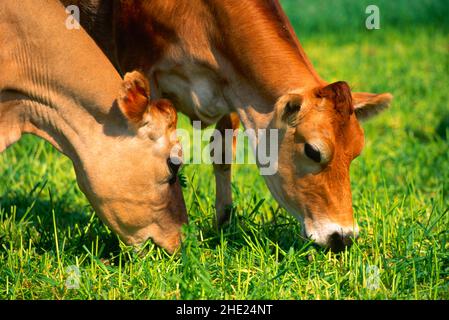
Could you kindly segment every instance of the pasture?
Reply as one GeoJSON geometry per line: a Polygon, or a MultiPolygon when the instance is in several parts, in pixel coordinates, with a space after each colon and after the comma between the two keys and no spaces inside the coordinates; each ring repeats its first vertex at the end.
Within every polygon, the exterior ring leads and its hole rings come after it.
{"type": "MultiPolygon", "coordinates": [[[[363,153],[351,165],[351,178],[355,215],[361,230],[357,244],[339,255],[315,249],[300,237],[300,224],[274,201],[255,165],[235,165],[233,171],[234,209],[230,225],[218,232],[213,225],[215,191],[211,165],[186,165],[181,173],[190,223],[185,229],[186,239],[179,254],[171,257],[150,242],[140,255],[122,244],[96,216],[77,185],[71,162],[44,141],[32,136],[25,136],[0,156],[0,299],[449,299],[449,19],[449,5],[446,0],[375,1],[380,10],[381,21],[380,30],[367,30],[365,8],[373,2],[342,0],[317,4],[313,1],[283,0],[282,4],[288,15],[306,52],[320,75],[328,81],[346,80],[354,91],[391,92],[395,97],[391,108],[376,118],[364,124],[366,143],[363,153]],[[77,288],[72,290],[67,285],[71,265],[79,269],[77,288]]],[[[181,117],[179,127],[190,128],[188,118],[181,117]]]]}

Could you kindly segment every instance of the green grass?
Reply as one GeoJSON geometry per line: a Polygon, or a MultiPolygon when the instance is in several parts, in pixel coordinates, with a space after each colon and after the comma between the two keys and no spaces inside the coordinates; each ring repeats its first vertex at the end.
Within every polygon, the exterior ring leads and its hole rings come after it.
{"type": "MultiPolygon", "coordinates": [[[[145,253],[139,254],[119,243],[117,239],[99,220],[76,184],[71,162],[41,140],[28,135],[0,156],[0,299],[199,299],[449,299],[449,43],[446,1],[377,1],[382,15],[381,30],[368,31],[363,28],[365,7],[356,1],[342,0],[317,9],[313,1],[282,1],[297,30],[303,45],[319,73],[329,81],[345,79],[356,90],[394,93],[395,98],[392,108],[374,120],[365,124],[366,146],[361,156],[352,163],[351,174],[355,214],[361,228],[360,240],[351,249],[340,255],[315,250],[299,239],[300,225],[274,201],[253,165],[234,166],[233,185],[236,208],[231,225],[219,233],[213,229],[214,199],[212,168],[207,165],[188,165],[183,171],[188,183],[184,191],[191,223],[186,229],[187,238],[179,255],[169,256],[149,242],[145,253]],[[80,289],[66,289],[66,267],[76,265],[81,271],[80,289]],[[381,278],[377,287],[370,287],[370,271],[375,266],[381,278]]],[[[183,117],[180,126],[187,127],[189,122],[183,117]]]]}

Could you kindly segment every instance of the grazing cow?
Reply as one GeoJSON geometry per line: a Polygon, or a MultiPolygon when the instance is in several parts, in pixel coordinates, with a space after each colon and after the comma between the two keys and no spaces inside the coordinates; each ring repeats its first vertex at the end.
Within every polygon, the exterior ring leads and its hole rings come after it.
{"type": "MultiPolygon", "coordinates": [[[[318,244],[338,251],[344,249],[359,232],[353,216],[349,171],[351,161],[361,153],[364,143],[364,134],[359,122],[378,113],[390,105],[392,97],[389,93],[379,94],[352,92],[346,82],[327,83],[319,77],[298,41],[288,20],[277,0],[127,0],[119,1],[97,0],[61,0],[65,4],[75,4],[81,8],[81,23],[93,37],[121,72],[137,68],[144,70],[155,88],[154,97],[166,97],[172,100],[176,108],[194,120],[201,120],[204,125],[216,124],[217,130],[236,129],[240,119],[246,129],[279,128],[279,147],[278,170],[276,174],[264,177],[270,190],[279,203],[302,222],[305,236],[314,240],[318,244]]],[[[217,223],[223,223],[230,217],[226,209],[232,203],[231,190],[231,173],[229,164],[215,164],[217,223]]]]}
{"type": "Polygon", "coordinates": [[[176,179],[177,165],[168,161],[172,149],[179,143],[174,137],[177,120],[176,109],[166,100],[149,101],[149,84],[145,77],[137,72],[128,73],[123,80],[109,61],[84,30],[68,30],[65,24],[67,17],[63,6],[56,0],[37,1],[33,0],[1,0],[0,8],[0,152],[19,139],[23,133],[30,133],[45,139],[72,160],[76,173],[78,184],[102,220],[128,244],[137,245],[150,238],[171,253],[179,246],[181,225],[187,221],[187,214],[179,183],[176,179]]]}

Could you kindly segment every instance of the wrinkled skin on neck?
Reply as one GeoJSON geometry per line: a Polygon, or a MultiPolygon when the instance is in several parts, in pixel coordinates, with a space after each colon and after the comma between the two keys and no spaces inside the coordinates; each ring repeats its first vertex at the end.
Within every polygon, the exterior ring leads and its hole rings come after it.
{"type": "Polygon", "coordinates": [[[176,124],[176,112],[168,101],[149,99],[149,87],[145,78],[139,73],[129,73],[122,79],[89,36],[82,30],[70,30],[65,27],[66,15],[62,6],[54,1],[37,2],[33,0],[15,1],[5,0],[0,3],[0,71],[0,152],[19,139],[23,133],[30,133],[44,138],[72,160],[80,187],[101,219],[128,244],[138,245],[151,238],[171,253],[178,247],[181,239],[181,225],[188,220],[179,182],[175,179],[177,169],[169,165],[170,152],[178,143],[173,134],[176,124]]]}

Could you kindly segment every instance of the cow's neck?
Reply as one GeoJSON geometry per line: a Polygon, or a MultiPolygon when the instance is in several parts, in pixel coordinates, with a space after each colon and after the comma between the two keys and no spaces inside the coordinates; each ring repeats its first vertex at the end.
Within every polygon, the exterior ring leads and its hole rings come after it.
{"type": "Polygon", "coordinates": [[[218,39],[215,43],[218,48],[239,72],[267,96],[278,97],[291,90],[314,85],[321,81],[299,43],[289,22],[285,16],[277,1],[268,0],[248,1],[217,1],[215,5],[218,39]]]}
{"type": "Polygon", "coordinates": [[[275,102],[280,96],[290,91],[296,91],[317,85],[321,81],[294,35],[292,28],[282,11],[277,1],[266,0],[250,1],[221,1],[196,1],[184,6],[178,1],[156,1],[148,2],[137,11],[124,7],[116,13],[119,26],[117,30],[118,40],[117,50],[123,71],[139,68],[144,69],[160,90],[160,95],[172,99],[179,110],[194,119],[199,119],[208,124],[214,123],[224,114],[234,111],[238,112],[246,128],[265,128],[270,121],[275,102]]]}
{"type": "Polygon", "coordinates": [[[322,82],[305,53],[295,35],[292,27],[277,1],[266,0],[258,1],[218,1],[213,4],[218,23],[218,30],[224,30],[223,40],[219,44],[219,50],[230,63],[233,68],[224,68],[227,79],[234,79],[230,83],[231,92],[234,97],[234,105],[246,127],[255,129],[266,128],[271,120],[274,106],[278,98],[286,93],[294,91],[298,92],[316,86],[322,82]]]}
{"type": "Polygon", "coordinates": [[[101,145],[108,136],[113,136],[113,129],[105,133],[108,128],[115,128],[113,121],[120,118],[113,114],[114,101],[121,83],[121,78],[89,37],[81,30],[70,30],[61,27],[61,16],[53,17],[52,12],[64,12],[59,4],[51,2],[43,6],[36,6],[32,0],[28,0],[23,5],[19,4],[0,14],[0,19],[5,22],[0,26],[0,42],[2,46],[0,57],[0,68],[3,72],[0,81],[0,151],[19,139],[22,133],[32,133],[45,139],[71,158],[77,168],[85,169],[90,163],[91,155],[101,150],[101,145]],[[51,34],[52,41],[47,40],[51,34]],[[100,68],[101,72],[94,72],[100,68]]]}

